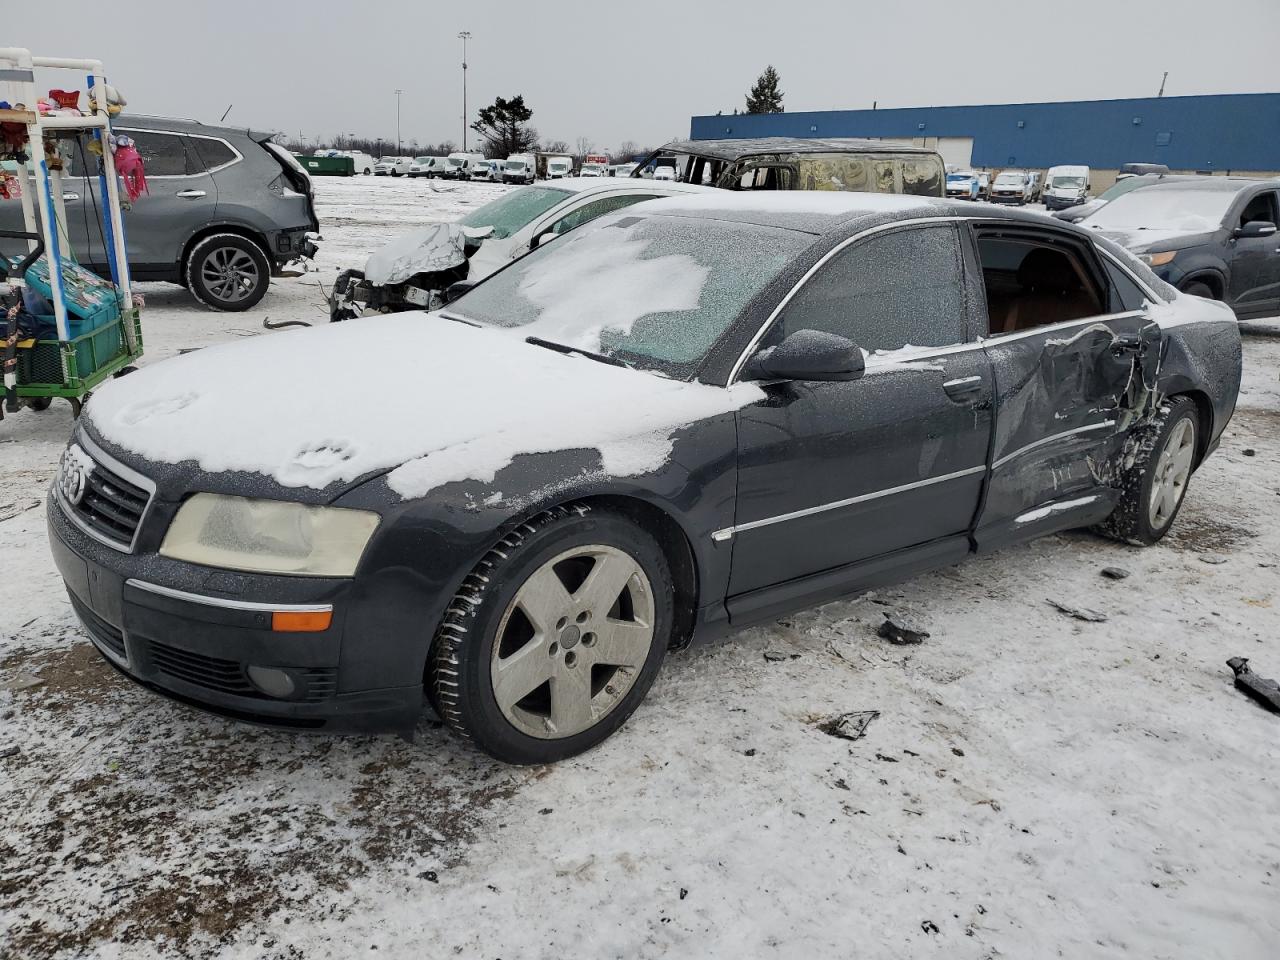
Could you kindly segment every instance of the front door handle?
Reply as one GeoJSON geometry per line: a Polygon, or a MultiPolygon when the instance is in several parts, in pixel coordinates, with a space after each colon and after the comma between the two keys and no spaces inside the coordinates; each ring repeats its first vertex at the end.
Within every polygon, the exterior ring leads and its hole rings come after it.
{"type": "Polygon", "coordinates": [[[971,398],[982,390],[985,381],[982,376],[971,376],[948,381],[943,384],[943,388],[949,397],[955,400],[966,400],[971,398]]]}
{"type": "Polygon", "coordinates": [[[194,199],[206,197],[206,191],[190,189],[188,190],[179,191],[176,195],[177,197],[185,199],[194,199]]]}

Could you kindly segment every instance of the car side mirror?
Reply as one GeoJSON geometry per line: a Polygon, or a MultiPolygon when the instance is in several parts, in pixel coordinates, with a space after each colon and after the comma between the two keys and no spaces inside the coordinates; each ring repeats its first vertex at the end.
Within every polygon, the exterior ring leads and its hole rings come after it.
{"type": "Polygon", "coordinates": [[[445,289],[443,299],[446,304],[451,303],[465,294],[478,284],[479,280],[463,280],[452,283],[445,289]]]}
{"type": "Polygon", "coordinates": [[[862,376],[865,371],[865,360],[861,349],[851,341],[838,335],[812,330],[800,330],[789,335],[777,346],[760,350],[749,359],[742,371],[742,380],[852,381],[862,376]]]}
{"type": "Polygon", "coordinates": [[[530,245],[530,249],[536,249],[554,239],[560,235],[549,229],[533,237],[530,245]]]}
{"type": "Polygon", "coordinates": [[[1271,236],[1277,232],[1277,226],[1274,222],[1260,221],[1251,221],[1236,229],[1232,235],[1237,238],[1258,238],[1271,236]]]}

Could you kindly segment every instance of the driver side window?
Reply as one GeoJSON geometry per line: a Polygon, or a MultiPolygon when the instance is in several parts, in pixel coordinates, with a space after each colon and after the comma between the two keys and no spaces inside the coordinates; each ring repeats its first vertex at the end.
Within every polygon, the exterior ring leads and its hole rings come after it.
{"type": "Polygon", "coordinates": [[[618,195],[603,198],[590,202],[567,214],[556,221],[549,227],[549,232],[557,236],[568,232],[603,215],[615,212],[645,200],[656,199],[657,195],[618,195]]]}
{"type": "Polygon", "coordinates": [[[798,330],[817,330],[846,337],[867,352],[896,350],[905,346],[941,347],[966,341],[966,312],[960,252],[955,228],[947,225],[900,229],[856,242],[833,257],[797,293],[783,311],[766,341],[771,346],[798,330]]]}
{"type": "Polygon", "coordinates": [[[1277,203],[1275,191],[1268,190],[1260,193],[1249,201],[1241,215],[1239,226],[1243,226],[1253,222],[1266,222],[1280,225],[1280,217],[1277,213],[1277,203]]]}

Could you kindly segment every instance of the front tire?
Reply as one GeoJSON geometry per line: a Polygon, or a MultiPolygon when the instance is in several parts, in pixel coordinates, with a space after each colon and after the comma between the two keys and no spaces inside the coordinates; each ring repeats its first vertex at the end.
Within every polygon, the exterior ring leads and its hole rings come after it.
{"type": "Polygon", "coordinates": [[[1190,295],[1202,297],[1208,299],[1216,299],[1212,290],[1208,285],[1202,282],[1192,282],[1182,288],[1182,292],[1190,295]]]}
{"type": "Polygon", "coordinates": [[[188,289],[205,306],[221,311],[240,312],[255,306],[264,296],[269,285],[271,266],[264,252],[255,242],[239,234],[219,233],[198,240],[188,256],[182,273],[188,289]]]}
{"type": "Polygon", "coordinates": [[[1189,397],[1181,396],[1165,402],[1139,442],[1139,449],[1132,465],[1122,476],[1121,497],[1112,515],[1097,528],[1104,534],[1136,545],[1152,545],[1164,537],[1170,529],[1185,498],[1185,493],[1196,464],[1200,425],[1196,405],[1189,397]]]}
{"type": "Polygon", "coordinates": [[[653,536],[621,516],[577,504],[547,511],[517,527],[494,547],[464,582],[437,633],[429,661],[431,698],[445,722],[488,754],[507,763],[538,764],[559,761],[597,745],[619,728],[642,701],[658,672],[673,632],[674,608],[670,567],[653,536]]]}

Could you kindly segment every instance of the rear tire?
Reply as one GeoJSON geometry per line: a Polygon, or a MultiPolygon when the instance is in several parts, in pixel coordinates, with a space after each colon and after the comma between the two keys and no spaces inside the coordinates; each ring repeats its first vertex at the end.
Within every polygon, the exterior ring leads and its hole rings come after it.
{"type": "Polygon", "coordinates": [[[51,404],[51,398],[47,397],[37,397],[26,400],[27,405],[32,411],[39,412],[47,410],[51,404]]]}
{"type": "Polygon", "coordinates": [[[271,265],[266,255],[258,244],[244,236],[232,233],[218,233],[202,238],[193,246],[182,270],[189,291],[206,307],[219,311],[238,312],[252,308],[264,297],[270,282],[271,265]]]}
{"type": "Polygon", "coordinates": [[[1165,402],[1151,423],[1141,428],[1144,432],[1139,439],[1139,449],[1131,466],[1122,474],[1120,499],[1112,515],[1095,529],[1105,535],[1136,545],[1151,545],[1163,538],[1171,527],[1184,500],[1187,487],[1196,465],[1200,425],[1195,401],[1182,395],[1165,402]]]}
{"type": "Polygon", "coordinates": [[[660,667],[674,629],[673,589],[668,562],[653,536],[621,516],[576,504],[549,510],[520,525],[498,543],[464,581],[436,635],[428,662],[432,704],[447,724],[488,754],[510,764],[552,763],[594,747],[621,726],[644,698],[660,667]]]}

